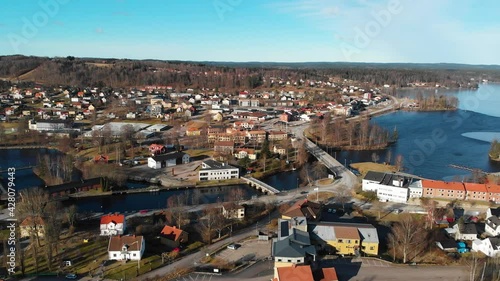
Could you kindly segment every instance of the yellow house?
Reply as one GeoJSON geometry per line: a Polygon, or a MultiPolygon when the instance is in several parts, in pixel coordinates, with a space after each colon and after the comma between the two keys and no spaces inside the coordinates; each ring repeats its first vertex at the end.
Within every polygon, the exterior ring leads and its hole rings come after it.
{"type": "Polygon", "coordinates": [[[360,248],[361,240],[360,236],[356,227],[335,226],[333,230],[335,237],[333,240],[327,241],[329,245],[335,248],[337,254],[350,255],[355,255],[360,248]]]}
{"type": "Polygon", "coordinates": [[[347,255],[358,255],[362,253],[369,255],[378,255],[378,249],[379,241],[376,228],[369,224],[332,223],[322,223],[313,226],[310,230],[314,235],[314,237],[325,250],[338,254],[347,255]]]}

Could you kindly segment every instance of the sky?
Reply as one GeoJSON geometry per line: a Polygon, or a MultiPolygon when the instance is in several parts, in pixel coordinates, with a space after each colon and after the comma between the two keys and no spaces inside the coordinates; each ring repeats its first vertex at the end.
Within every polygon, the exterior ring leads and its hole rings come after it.
{"type": "Polygon", "coordinates": [[[122,0],[3,0],[0,12],[0,55],[20,54],[42,56],[62,56],[205,61],[228,61],[309,62],[313,61],[441,63],[500,64],[500,17],[496,14],[500,9],[500,1],[492,0],[317,0],[122,0]]]}

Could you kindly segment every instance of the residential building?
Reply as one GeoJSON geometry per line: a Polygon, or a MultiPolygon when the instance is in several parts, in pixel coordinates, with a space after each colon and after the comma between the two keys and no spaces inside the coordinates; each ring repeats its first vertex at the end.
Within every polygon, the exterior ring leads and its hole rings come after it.
{"type": "Polygon", "coordinates": [[[175,166],[181,164],[185,164],[190,162],[190,158],[188,154],[181,152],[175,152],[171,153],[160,155],[153,156],[148,158],[148,167],[152,168],[153,169],[157,169],[175,166]]]}
{"type": "Polygon", "coordinates": [[[247,132],[247,136],[250,142],[263,143],[266,139],[266,135],[267,135],[266,131],[262,130],[252,130],[247,132]]]}
{"type": "MultiPolygon", "coordinates": [[[[387,202],[406,203],[410,195],[410,191],[409,187],[415,180],[414,178],[395,173],[385,173],[379,172],[369,171],[365,176],[362,182],[362,191],[372,191],[376,192],[378,197],[380,201],[387,202]]],[[[412,188],[414,193],[417,188],[419,187],[414,185],[412,188]]]]}
{"type": "Polygon", "coordinates": [[[482,240],[481,239],[477,239],[472,242],[472,245],[471,250],[474,252],[481,252],[490,257],[500,257],[500,238],[495,237],[494,239],[490,237],[482,240]]]}
{"type": "Polygon", "coordinates": [[[486,187],[488,194],[488,200],[496,204],[500,204],[500,185],[487,183],[486,186],[486,187]]]}
{"type": "Polygon", "coordinates": [[[61,131],[76,130],[73,128],[73,124],[71,121],[63,120],[42,120],[36,121],[32,119],[28,121],[28,126],[29,130],[44,131],[61,131]]]}
{"type": "Polygon", "coordinates": [[[298,229],[302,231],[307,232],[308,231],[308,227],[307,220],[305,217],[294,217],[290,219],[283,219],[279,218],[278,221],[278,240],[282,240],[289,236],[292,232],[292,229],[298,229]]]}
{"type": "Polygon", "coordinates": [[[20,230],[20,236],[23,237],[30,237],[36,233],[38,237],[43,238],[45,234],[45,222],[43,218],[39,216],[31,217],[33,216],[28,216],[23,220],[19,226],[20,230]]]}
{"type": "Polygon", "coordinates": [[[230,165],[220,162],[212,160],[207,160],[202,162],[201,168],[199,171],[199,181],[216,180],[221,180],[234,179],[239,178],[239,169],[230,165]]]}
{"type": "Polygon", "coordinates": [[[165,245],[169,247],[174,248],[179,247],[180,245],[188,242],[188,233],[185,231],[176,227],[177,226],[170,226],[166,225],[162,230],[160,233],[160,242],[165,245]]]}
{"type": "Polygon", "coordinates": [[[152,144],[149,146],[149,150],[150,152],[153,156],[156,155],[163,154],[167,152],[167,148],[163,145],[157,144],[152,144]]]}
{"type": "Polygon", "coordinates": [[[143,236],[129,235],[127,236],[111,236],[109,241],[108,248],[108,260],[118,260],[122,261],[133,260],[141,260],[143,254],[145,250],[145,241],[143,236]]]}
{"type": "Polygon", "coordinates": [[[293,266],[291,264],[307,264],[315,260],[317,255],[315,247],[311,243],[309,233],[302,231],[298,229],[292,229],[291,234],[283,240],[273,239],[272,250],[272,256],[275,262],[274,268],[293,266]]]}
{"type": "Polygon", "coordinates": [[[294,217],[305,217],[309,221],[316,221],[320,219],[321,215],[321,204],[314,202],[309,201],[306,199],[297,202],[282,214],[282,219],[290,219],[294,217]]]}
{"type": "Polygon", "coordinates": [[[200,129],[196,127],[188,127],[186,130],[186,136],[197,136],[201,135],[201,129],[200,129]]]}
{"type": "Polygon", "coordinates": [[[234,152],[234,141],[216,141],[214,144],[214,152],[217,152],[223,154],[227,154],[232,155],[234,152]]]}
{"type": "Polygon", "coordinates": [[[235,158],[240,159],[247,157],[251,160],[256,160],[257,158],[257,154],[256,154],[254,149],[250,149],[240,148],[241,149],[236,149],[234,156],[235,158]]]}
{"type": "Polygon", "coordinates": [[[345,255],[358,255],[362,253],[369,255],[378,256],[379,240],[376,228],[370,224],[348,223],[336,223],[320,222],[318,223],[312,223],[310,226],[311,237],[316,240],[323,249],[333,253],[345,255]]]}
{"type": "Polygon", "coordinates": [[[477,227],[475,223],[456,223],[453,227],[453,228],[455,232],[455,240],[465,240],[472,241],[476,239],[477,239],[478,234],[477,227]]]}
{"type": "Polygon", "coordinates": [[[107,236],[122,235],[125,233],[126,227],[126,223],[125,216],[121,214],[111,214],[109,215],[105,215],[101,217],[100,224],[100,235],[103,236],[107,236]]]}
{"type": "Polygon", "coordinates": [[[493,236],[499,236],[500,234],[500,208],[489,208],[487,211],[486,219],[485,224],[485,231],[488,235],[493,236]]]}
{"type": "Polygon", "coordinates": [[[422,185],[423,189],[422,196],[432,198],[441,198],[455,200],[455,199],[460,200],[464,200],[466,193],[465,188],[462,182],[449,182],[430,180],[422,180],[422,185]]]}
{"type": "Polygon", "coordinates": [[[298,265],[294,264],[289,267],[280,267],[276,269],[273,281],[290,281],[294,280],[307,281],[338,281],[337,274],[335,268],[320,268],[312,272],[310,265],[298,265]]]}
{"type": "Polygon", "coordinates": [[[269,131],[268,134],[268,140],[271,141],[279,141],[287,139],[288,137],[287,133],[282,131],[269,131]]]}
{"type": "Polygon", "coordinates": [[[223,216],[227,219],[243,219],[245,216],[245,207],[241,205],[236,204],[232,202],[222,203],[222,212],[223,216]]]}
{"type": "Polygon", "coordinates": [[[274,145],[273,148],[273,153],[281,155],[286,155],[286,150],[285,148],[274,145]]]}
{"type": "Polygon", "coordinates": [[[488,191],[485,184],[473,183],[465,183],[467,182],[463,183],[464,186],[466,191],[466,195],[465,199],[468,200],[488,201],[488,191]]]}

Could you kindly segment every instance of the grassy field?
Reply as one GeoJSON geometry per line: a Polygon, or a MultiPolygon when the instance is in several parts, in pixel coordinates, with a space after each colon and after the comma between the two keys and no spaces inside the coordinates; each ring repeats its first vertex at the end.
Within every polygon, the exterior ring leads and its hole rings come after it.
{"type": "Polygon", "coordinates": [[[315,201],[318,199],[319,201],[323,201],[323,202],[328,200],[331,198],[335,197],[335,194],[331,192],[321,191],[319,192],[310,192],[307,197],[307,199],[311,201],[315,201]]]}
{"type": "Polygon", "coordinates": [[[397,171],[395,167],[391,165],[381,164],[382,163],[366,162],[362,162],[358,163],[354,163],[350,166],[357,170],[361,173],[362,177],[364,177],[368,171],[389,172],[393,172],[397,171]]]}
{"type": "Polygon", "coordinates": [[[212,157],[214,155],[214,151],[209,149],[192,149],[184,151],[186,153],[191,157],[195,157],[204,156],[212,157]]]}

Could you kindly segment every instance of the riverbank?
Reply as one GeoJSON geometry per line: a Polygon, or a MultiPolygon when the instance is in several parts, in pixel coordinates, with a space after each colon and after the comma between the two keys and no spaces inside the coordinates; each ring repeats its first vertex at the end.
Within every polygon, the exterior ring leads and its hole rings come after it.
{"type": "Polygon", "coordinates": [[[396,172],[397,170],[395,166],[386,164],[370,162],[361,162],[357,163],[352,163],[350,166],[355,169],[359,171],[363,178],[369,171],[386,172],[396,172]]]}

